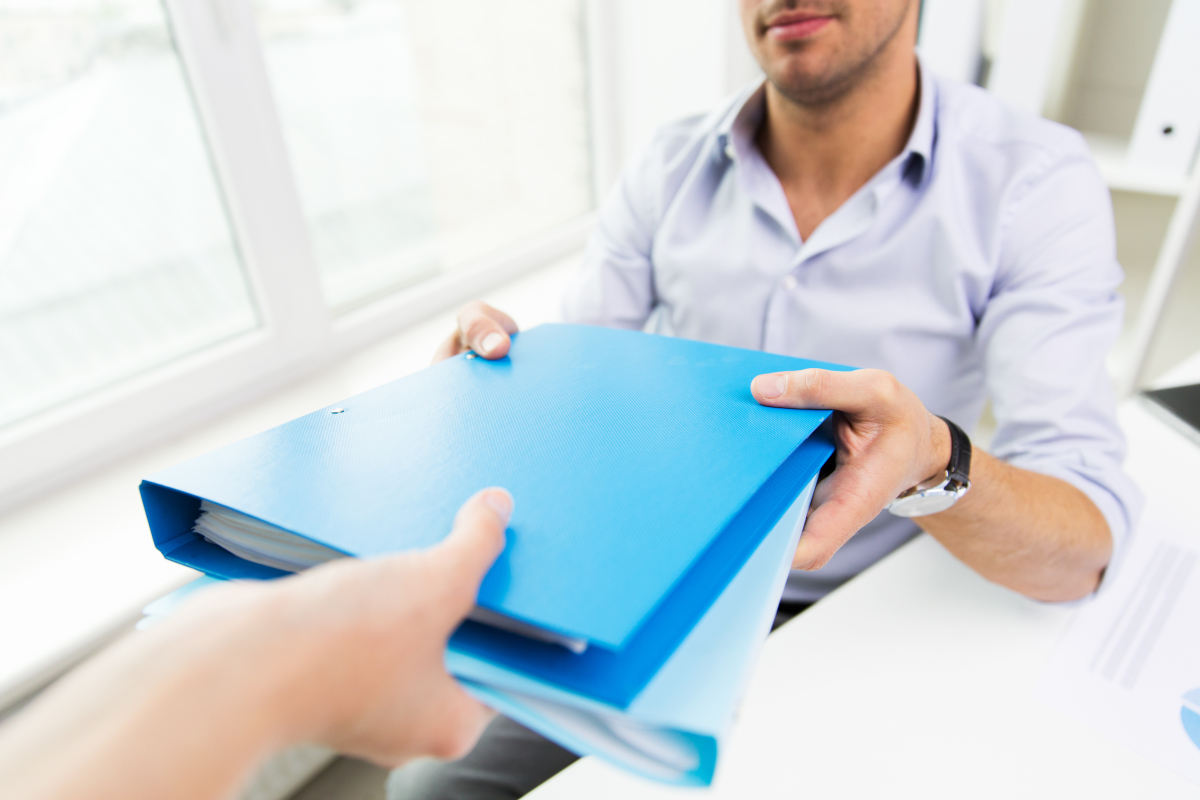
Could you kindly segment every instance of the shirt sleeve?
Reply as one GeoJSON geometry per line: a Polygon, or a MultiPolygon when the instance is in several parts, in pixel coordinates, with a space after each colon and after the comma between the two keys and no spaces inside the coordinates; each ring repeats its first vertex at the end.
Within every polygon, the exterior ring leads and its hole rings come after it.
{"type": "Polygon", "coordinates": [[[1116,258],[1114,227],[1109,190],[1084,152],[1048,159],[1048,165],[1013,191],[1002,225],[997,280],[976,332],[984,355],[986,381],[998,425],[991,452],[1012,465],[1062,479],[1088,495],[1106,519],[1113,539],[1113,553],[1101,589],[1123,555],[1141,504],[1141,494],[1123,470],[1126,443],[1117,423],[1114,391],[1105,368],[1105,358],[1121,330],[1124,302],[1116,290],[1124,277],[1116,258]]]}
{"type": "Polygon", "coordinates": [[[662,161],[658,142],[653,142],[627,165],[599,211],[596,223],[587,243],[581,267],[567,287],[563,302],[564,321],[640,330],[655,306],[652,261],[652,244],[660,213],[662,161]]]}

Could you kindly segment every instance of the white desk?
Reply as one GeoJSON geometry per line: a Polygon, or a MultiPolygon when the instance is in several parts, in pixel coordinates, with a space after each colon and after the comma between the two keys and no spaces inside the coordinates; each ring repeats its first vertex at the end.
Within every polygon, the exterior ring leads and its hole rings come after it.
{"type": "MultiPolygon", "coordinates": [[[[765,647],[710,790],[674,789],[632,777],[591,758],[582,760],[529,795],[530,800],[613,798],[632,800],[704,796],[718,798],[877,798],[918,796],[924,798],[1198,798],[1199,787],[1034,698],[1032,690],[1072,615],[1072,609],[1039,604],[985,581],[948,554],[933,539],[923,536],[875,566],[772,635],[765,647]]],[[[1150,502],[1167,502],[1173,495],[1193,504],[1200,491],[1200,449],[1168,429],[1135,400],[1122,405],[1121,422],[1130,439],[1129,473],[1142,484],[1150,502]]]]}

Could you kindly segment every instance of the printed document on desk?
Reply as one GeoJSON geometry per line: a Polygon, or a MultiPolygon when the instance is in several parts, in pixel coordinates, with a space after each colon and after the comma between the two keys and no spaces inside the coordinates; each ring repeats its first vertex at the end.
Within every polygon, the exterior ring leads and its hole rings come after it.
{"type": "Polygon", "coordinates": [[[1119,575],[1108,589],[1078,613],[1037,688],[1040,698],[1200,785],[1200,635],[1200,522],[1151,503],[1146,510],[1119,575]]]}

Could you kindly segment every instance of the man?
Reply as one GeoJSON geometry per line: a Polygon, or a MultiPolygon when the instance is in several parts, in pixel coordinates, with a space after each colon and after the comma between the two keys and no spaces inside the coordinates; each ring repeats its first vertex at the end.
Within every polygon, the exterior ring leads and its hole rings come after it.
{"type": "MultiPolygon", "coordinates": [[[[707,116],[667,126],[627,169],[604,207],[564,309],[568,321],[633,328],[869,368],[847,373],[813,370],[756,377],[755,399],[769,406],[836,409],[837,467],[817,490],[783,599],[784,610],[814,602],[924,529],[982,576],[1041,601],[1070,601],[1095,591],[1134,519],[1139,495],[1120,469],[1125,450],[1103,361],[1122,324],[1109,195],[1079,135],[1059,125],[1010,112],[984,91],[938,79],[921,68],[914,53],[919,10],[918,0],[739,0],[746,36],[767,80],[707,116]],[[969,466],[970,492],[956,479],[952,421],[973,428],[989,398],[998,424],[990,454],[976,451],[969,466]],[[910,520],[896,514],[921,513],[919,483],[944,510],[910,520]]],[[[564,759],[562,751],[503,719],[493,722],[474,752],[458,764],[417,763],[392,777],[393,797],[511,797],[548,777],[564,759]]],[[[504,356],[515,324],[494,308],[469,305],[437,358],[469,346],[488,359],[504,356]]]]}
{"type": "Polygon", "coordinates": [[[444,671],[444,651],[450,634],[473,608],[481,579],[501,551],[514,501],[506,491],[492,487],[474,496],[460,510],[450,537],[427,551],[368,560],[343,559],[279,581],[233,585],[206,591],[159,628],[129,638],[78,669],[0,727],[0,782],[5,800],[160,800],[215,800],[232,797],[264,757],[291,744],[317,743],[392,766],[419,754],[453,758],[470,748],[490,715],[444,671]]]}

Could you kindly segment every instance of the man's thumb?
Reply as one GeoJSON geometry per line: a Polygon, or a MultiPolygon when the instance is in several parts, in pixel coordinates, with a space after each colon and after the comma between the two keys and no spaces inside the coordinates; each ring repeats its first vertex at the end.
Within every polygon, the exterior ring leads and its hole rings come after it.
{"type": "Polygon", "coordinates": [[[468,586],[473,599],[483,577],[505,547],[505,531],[513,509],[513,498],[505,489],[493,487],[481,491],[466,501],[457,514],[454,527],[449,536],[429,551],[429,555],[454,583],[468,586]]]}

